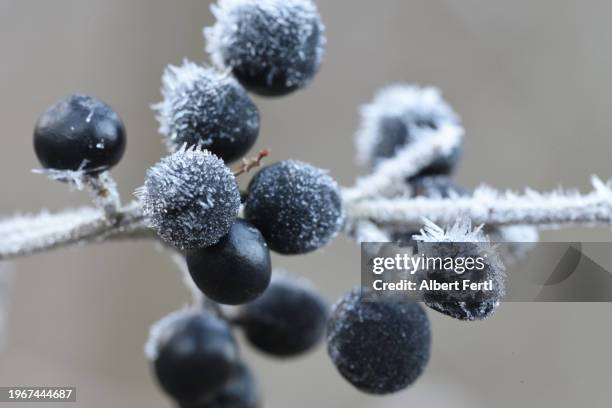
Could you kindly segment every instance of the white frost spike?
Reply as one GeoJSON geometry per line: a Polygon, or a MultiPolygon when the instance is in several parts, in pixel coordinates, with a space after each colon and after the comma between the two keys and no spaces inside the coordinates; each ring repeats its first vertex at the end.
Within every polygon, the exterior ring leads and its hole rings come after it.
{"type": "Polygon", "coordinates": [[[361,107],[361,126],[357,133],[355,138],[358,156],[358,161],[362,164],[374,164],[375,150],[381,138],[381,123],[384,119],[393,117],[401,120],[411,132],[410,133],[418,140],[429,135],[416,126],[419,122],[426,121],[435,123],[438,127],[442,126],[451,127],[453,131],[463,137],[464,131],[460,125],[459,117],[447,103],[442,99],[440,91],[433,87],[421,87],[414,85],[394,85],[385,88],[378,92],[372,102],[361,107]]]}
{"type": "Polygon", "coordinates": [[[144,351],[145,355],[149,361],[153,361],[157,359],[160,344],[164,341],[164,336],[170,334],[167,329],[179,321],[190,316],[195,316],[202,312],[197,309],[190,308],[186,308],[181,310],[175,311],[165,316],[155,323],[150,327],[149,336],[146,343],[145,342],[144,351]]]}
{"type": "Polygon", "coordinates": [[[463,136],[463,131],[452,125],[443,125],[436,130],[430,129],[423,129],[422,133],[427,135],[414,143],[401,148],[394,157],[380,162],[372,174],[358,179],[354,187],[345,190],[343,195],[346,202],[350,202],[380,195],[389,196],[401,191],[405,191],[405,180],[414,175],[437,159],[448,154],[460,144],[463,136]]]}
{"type": "Polygon", "coordinates": [[[63,182],[67,182],[73,188],[75,188],[82,191],[85,186],[88,176],[88,174],[97,169],[91,169],[87,171],[84,170],[89,161],[84,159],[77,170],[40,169],[33,169],[32,172],[36,174],[41,174],[46,176],[53,180],[63,182]]]}
{"type": "Polygon", "coordinates": [[[425,226],[420,230],[420,234],[413,235],[413,239],[422,242],[481,242],[485,243],[489,242],[488,237],[482,232],[483,224],[473,229],[471,220],[464,217],[460,217],[449,227],[445,229],[437,225],[426,217],[423,221],[425,226]]]}
{"type": "Polygon", "coordinates": [[[352,202],[345,202],[347,217],[354,219],[374,219],[380,224],[394,224],[406,226],[422,225],[422,216],[440,224],[452,223],[459,217],[467,217],[477,224],[498,225],[530,225],[553,228],[564,225],[602,224],[610,227],[612,223],[612,186],[610,182],[604,183],[596,177],[592,179],[594,190],[586,195],[571,191],[565,192],[561,190],[545,193],[528,190],[522,195],[510,191],[500,192],[484,185],[476,189],[472,196],[449,199],[432,199],[420,197],[410,199],[404,198],[389,199],[385,198],[373,198],[366,201],[352,202]]]}

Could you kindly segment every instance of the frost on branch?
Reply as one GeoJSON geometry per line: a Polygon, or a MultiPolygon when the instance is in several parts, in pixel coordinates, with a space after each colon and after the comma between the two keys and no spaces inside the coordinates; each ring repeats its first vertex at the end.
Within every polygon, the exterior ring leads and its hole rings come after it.
{"type": "Polygon", "coordinates": [[[500,226],[511,225],[529,225],[553,228],[561,226],[577,224],[604,225],[608,227],[612,224],[612,191],[610,182],[605,183],[596,177],[592,177],[594,190],[584,195],[574,191],[555,191],[548,193],[541,193],[528,189],[522,195],[510,191],[500,192],[484,185],[476,189],[471,197],[459,197],[451,199],[433,199],[420,197],[412,198],[377,198],[356,202],[345,202],[347,214],[351,219],[372,219],[381,224],[404,226],[420,226],[422,217],[426,217],[436,223],[448,225],[461,217],[466,217],[474,223],[500,226]]]}
{"type": "MultiPolygon", "coordinates": [[[[356,143],[359,161],[365,164],[376,165],[385,159],[395,156],[402,148],[430,135],[426,130],[436,130],[443,126],[452,127],[458,133],[463,135],[463,130],[458,116],[442,98],[439,89],[431,87],[421,87],[414,85],[393,85],[379,91],[372,102],[365,105],[361,108],[362,124],[356,136],[356,143]]],[[[447,157],[438,159],[437,164],[444,166],[440,161],[452,157],[450,164],[451,168],[458,159],[459,149],[458,145],[447,157]]],[[[436,168],[436,160],[428,165],[436,168]]]]}

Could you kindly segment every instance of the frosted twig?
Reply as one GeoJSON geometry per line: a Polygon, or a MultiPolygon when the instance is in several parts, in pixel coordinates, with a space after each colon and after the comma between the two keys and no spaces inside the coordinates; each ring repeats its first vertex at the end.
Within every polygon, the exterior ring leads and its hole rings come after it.
{"type": "Polygon", "coordinates": [[[108,220],[104,212],[100,209],[88,207],[70,210],[55,214],[45,212],[35,215],[19,215],[0,221],[0,261],[16,257],[76,244],[84,244],[124,238],[152,238],[157,237],[146,225],[140,206],[136,201],[118,211],[114,221],[108,220]]]}
{"type": "Polygon", "coordinates": [[[266,157],[268,157],[270,153],[269,149],[261,149],[256,157],[250,158],[243,158],[241,164],[233,171],[233,175],[236,177],[245,173],[247,173],[252,169],[261,165],[262,160],[266,157]]]}
{"type": "Polygon", "coordinates": [[[99,208],[103,209],[108,219],[113,221],[119,214],[121,204],[116,182],[114,180],[108,171],[106,171],[94,176],[86,176],[86,183],[90,190],[94,202],[99,208]]]}
{"type": "Polygon", "coordinates": [[[346,203],[346,212],[348,217],[354,220],[366,219],[373,220],[380,224],[390,224],[406,226],[418,226],[423,224],[423,216],[438,224],[452,224],[458,217],[466,217],[476,224],[501,225],[533,225],[543,227],[555,227],[575,225],[595,225],[600,224],[608,227],[612,226],[612,184],[604,183],[596,177],[592,177],[593,191],[587,194],[559,191],[544,194],[529,189],[523,195],[510,192],[499,192],[487,186],[482,186],[475,190],[473,196],[448,199],[435,199],[419,197],[410,199],[404,198],[389,199],[385,198],[377,198],[365,201],[346,203]]]}
{"type": "Polygon", "coordinates": [[[358,179],[355,186],[344,190],[343,199],[349,203],[363,199],[382,195],[387,196],[392,195],[398,191],[405,190],[404,184],[406,179],[414,175],[437,159],[447,155],[460,144],[463,134],[460,127],[449,125],[444,125],[436,130],[421,130],[433,134],[422,137],[417,141],[399,150],[395,156],[379,163],[370,175],[358,179]]]}

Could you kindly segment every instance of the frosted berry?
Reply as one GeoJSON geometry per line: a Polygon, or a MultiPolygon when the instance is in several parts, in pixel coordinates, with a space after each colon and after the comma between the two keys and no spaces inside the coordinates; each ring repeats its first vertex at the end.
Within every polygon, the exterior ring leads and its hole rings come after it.
{"type": "Polygon", "coordinates": [[[236,78],[248,89],[259,94],[271,96],[284,95],[303,87],[316,75],[323,57],[325,42],[324,27],[317,9],[312,0],[219,0],[212,10],[217,19],[216,25],[205,29],[208,51],[216,65],[231,69],[236,78]]]}
{"type": "Polygon", "coordinates": [[[269,287],[260,298],[240,308],[237,321],[244,328],[248,341],[262,351],[280,357],[294,356],[306,352],[312,348],[323,338],[328,314],[328,304],[321,294],[303,278],[297,278],[282,274],[275,274],[269,287]]]}
{"type": "Polygon", "coordinates": [[[47,111],[40,116],[34,130],[34,146],[37,157],[44,168],[58,170],[83,170],[89,173],[95,173],[109,169],[119,162],[125,150],[126,140],[124,126],[119,116],[105,103],[93,97],[81,95],[72,95],[50,106],[47,111]]]}
{"type": "Polygon", "coordinates": [[[430,323],[422,307],[416,302],[371,301],[361,302],[360,287],[349,292],[335,304],[328,324],[327,333],[328,352],[333,362],[344,378],[361,391],[374,394],[385,394],[395,392],[405,388],[414,382],[422,373],[429,359],[431,344],[430,323]]]}
{"type": "Polygon", "coordinates": [[[460,219],[453,225],[445,229],[428,221],[419,235],[413,237],[418,243],[418,252],[426,257],[436,259],[473,259],[473,267],[468,269],[464,265],[432,263],[430,267],[420,272],[423,279],[458,285],[459,290],[426,290],[423,294],[423,299],[427,306],[439,312],[460,320],[482,320],[492,315],[500,304],[505,292],[505,267],[501,259],[501,255],[489,241],[480,228],[472,229],[470,221],[460,219]],[[489,288],[483,287],[475,290],[471,289],[463,289],[463,283],[466,279],[473,283],[490,282],[493,286],[489,288]],[[482,266],[474,267],[479,258],[482,266]]]}
{"type": "Polygon", "coordinates": [[[327,244],[338,232],[342,223],[342,206],[338,184],[322,170],[306,163],[294,160],[286,160],[266,167],[259,171],[249,184],[245,215],[262,233],[271,249],[282,254],[300,254],[315,250],[327,244]]]}
{"type": "Polygon", "coordinates": [[[196,404],[182,403],[179,408],[257,408],[261,407],[261,399],[257,384],[250,369],[245,364],[241,362],[236,367],[230,379],[223,389],[219,392],[210,400],[204,403],[196,404]]]}
{"type": "Polygon", "coordinates": [[[230,380],[239,361],[238,351],[236,344],[229,327],[225,321],[206,313],[192,313],[175,320],[163,327],[158,335],[157,351],[153,363],[155,372],[160,385],[172,398],[185,403],[196,403],[208,401],[224,389],[230,380]]]}
{"type": "MultiPolygon", "coordinates": [[[[356,137],[358,152],[360,161],[375,166],[381,161],[395,156],[405,147],[423,138],[430,137],[440,131],[453,132],[463,135],[464,131],[460,124],[459,118],[452,109],[442,98],[437,89],[428,87],[423,88],[409,85],[396,85],[381,90],[375,97],[373,101],[361,108],[362,123],[356,137]]],[[[422,170],[416,177],[434,174],[449,174],[454,170],[460,158],[461,148],[458,146],[447,155],[438,159],[422,170]]]]}
{"type": "Polygon", "coordinates": [[[219,242],[211,246],[187,252],[186,258],[191,276],[196,284],[208,298],[220,303],[235,305],[252,301],[262,294],[269,284],[271,275],[271,263],[269,250],[261,233],[251,224],[243,220],[237,220],[233,225],[227,235],[221,238],[219,242]]]}
{"type": "Polygon", "coordinates": [[[256,142],[259,130],[260,120],[257,108],[242,86],[232,77],[209,68],[204,68],[185,60],[182,66],[168,66],[162,78],[163,85],[162,89],[163,101],[155,106],[160,124],[160,131],[164,136],[167,144],[171,151],[176,151],[184,145],[191,146],[202,146],[227,162],[233,161],[243,156],[256,142]]]}
{"type": "Polygon", "coordinates": [[[179,249],[194,249],[213,245],[229,232],[236,219],[240,204],[240,195],[235,178],[229,169],[224,165],[223,161],[207,151],[196,148],[184,148],[164,158],[147,171],[144,185],[137,193],[142,204],[144,214],[152,227],[165,242],[179,249]]]}

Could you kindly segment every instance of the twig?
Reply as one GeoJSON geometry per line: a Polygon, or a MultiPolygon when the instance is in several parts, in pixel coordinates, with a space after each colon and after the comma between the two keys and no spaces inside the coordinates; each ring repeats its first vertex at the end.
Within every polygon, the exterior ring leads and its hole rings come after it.
{"type": "Polygon", "coordinates": [[[440,157],[447,155],[460,144],[463,134],[460,127],[446,125],[437,130],[431,130],[432,134],[422,138],[414,143],[401,149],[394,157],[381,162],[370,175],[358,179],[354,187],[346,189],[343,193],[344,200],[349,203],[368,198],[379,196],[389,196],[405,189],[405,180],[414,175],[440,157]]]}
{"type": "Polygon", "coordinates": [[[258,156],[253,158],[243,158],[241,163],[233,172],[234,176],[236,177],[242,174],[249,172],[253,168],[257,167],[261,165],[261,161],[270,154],[269,149],[262,149],[258,154],[258,156]]]}
{"type": "Polygon", "coordinates": [[[450,224],[460,217],[466,217],[476,224],[502,225],[532,225],[542,227],[556,227],[578,225],[603,225],[608,227],[612,226],[612,187],[610,183],[605,184],[594,176],[592,180],[594,190],[587,194],[560,191],[548,193],[539,193],[528,189],[522,196],[511,192],[498,192],[486,186],[478,188],[471,197],[462,197],[450,199],[406,198],[389,199],[379,198],[346,204],[347,217],[354,220],[368,219],[384,225],[409,226],[422,225],[424,216],[437,224],[450,224]]]}

